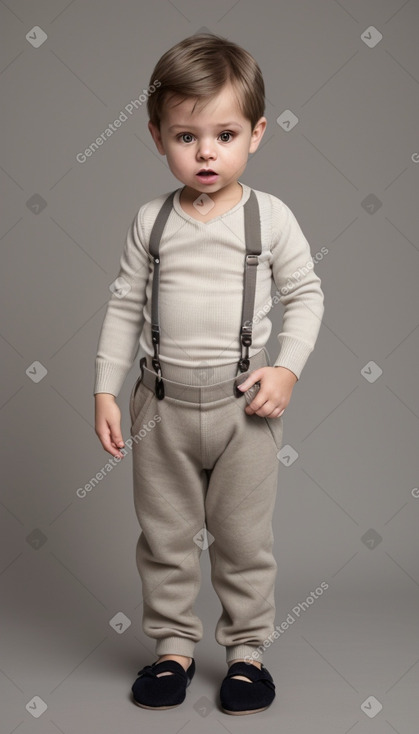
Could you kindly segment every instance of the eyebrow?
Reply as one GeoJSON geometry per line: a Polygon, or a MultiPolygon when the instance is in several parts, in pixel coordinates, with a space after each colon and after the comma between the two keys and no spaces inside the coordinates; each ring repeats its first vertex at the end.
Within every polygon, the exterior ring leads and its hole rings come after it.
{"type": "MultiPolygon", "coordinates": [[[[241,126],[238,122],[230,121],[232,122],[224,123],[219,123],[214,126],[215,127],[224,127],[222,128],[234,126],[238,127],[242,130],[242,124],[241,126]]],[[[188,124],[182,125],[176,124],[178,125],[173,125],[167,129],[170,132],[175,129],[179,128],[180,129],[193,129],[194,126],[188,124]]]]}

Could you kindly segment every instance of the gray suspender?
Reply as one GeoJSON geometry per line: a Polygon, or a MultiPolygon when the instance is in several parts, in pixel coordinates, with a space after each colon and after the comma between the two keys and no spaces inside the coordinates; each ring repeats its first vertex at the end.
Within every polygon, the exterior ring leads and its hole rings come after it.
{"type": "Polygon", "coordinates": [[[159,273],[160,260],[159,257],[159,250],[160,240],[167,220],[171,211],[173,199],[176,192],[174,191],[166,199],[158,213],[151,232],[149,246],[149,250],[154,260],[154,270],[152,288],[152,305],[151,322],[152,340],[154,347],[154,356],[152,359],[152,364],[157,374],[156,380],[155,393],[159,400],[164,398],[164,388],[158,350],[158,346],[160,342],[160,335],[158,305],[159,273]]]}
{"type": "MultiPolygon", "coordinates": [[[[258,202],[255,192],[251,190],[250,196],[244,206],[244,222],[246,249],[244,279],[244,288],[240,337],[242,348],[242,355],[238,365],[241,372],[245,372],[249,367],[249,348],[252,343],[252,325],[255,294],[258,257],[262,250],[261,245],[260,217],[258,202]],[[246,349],[243,357],[243,347],[246,349]]],[[[158,213],[152,229],[150,237],[149,250],[154,260],[154,270],[152,288],[151,329],[154,348],[153,367],[157,374],[155,393],[159,400],[164,398],[164,386],[158,348],[160,341],[160,335],[158,305],[159,273],[160,260],[159,255],[159,244],[166,223],[172,208],[175,190],[166,199],[158,213]]]]}
{"type": "Polygon", "coordinates": [[[238,365],[241,372],[245,372],[249,366],[249,347],[252,343],[252,326],[255,295],[257,268],[259,262],[258,255],[262,252],[261,241],[261,227],[258,202],[255,192],[251,190],[250,196],[244,207],[244,221],[246,250],[244,280],[243,307],[242,308],[241,343],[245,348],[245,356],[240,359],[238,365]]]}

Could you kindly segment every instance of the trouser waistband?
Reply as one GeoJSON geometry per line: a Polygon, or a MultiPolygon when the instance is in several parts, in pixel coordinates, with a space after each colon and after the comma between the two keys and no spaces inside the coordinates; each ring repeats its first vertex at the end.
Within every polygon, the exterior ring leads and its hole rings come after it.
{"type": "MultiPolygon", "coordinates": [[[[166,368],[166,364],[162,366],[162,376],[166,396],[190,402],[203,403],[233,396],[239,397],[243,395],[239,390],[236,395],[234,387],[244,381],[253,370],[270,365],[269,355],[265,347],[264,347],[249,359],[249,369],[245,372],[241,373],[238,369],[237,363],[212,367],[186,368],[176,367],[176,370],[166,368]],[[171,377],[175,373],[178,380],[170,379],[165,374],[170,372],[171,377]],[[227,379],[222,378],[228,375],[232,375],[227,379]]],[[[147,356],[143,368],[142,381],[144,385],[154,392],[156,384],[156,373],[152,366],[151,357],[147,356]]]]}

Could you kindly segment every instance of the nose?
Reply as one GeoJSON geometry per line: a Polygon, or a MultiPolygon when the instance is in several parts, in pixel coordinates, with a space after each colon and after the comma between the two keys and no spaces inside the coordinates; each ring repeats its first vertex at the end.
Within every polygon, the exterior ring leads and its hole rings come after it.
{"type": "Polygon", "coordinates": [[[211,139],[203,139],[199,144],[197,152],[197,156],[200,160],[215,159],[216,155],[214,145],[211,139]]]}

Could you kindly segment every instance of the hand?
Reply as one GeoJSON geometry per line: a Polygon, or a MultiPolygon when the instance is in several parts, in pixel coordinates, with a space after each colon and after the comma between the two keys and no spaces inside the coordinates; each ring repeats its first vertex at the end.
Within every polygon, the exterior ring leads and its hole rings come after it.
{"type": "Polygon", "coordinates": [[[255,383],[260,381],[260,388],[257,394],[251,403],[245,407],[245,412],[250,415],[254,413],[262,417],[276,418],[280,416],[288,405],[290,401],[293,388],[298,379],[296,375],[290,370],[284,367],[271,367],[269,366],[253,370],[249,376],[239,387],[243,392],[247,390],[255,383]]]}
{"type": "Polygon", "coordinates": [[[117,458],[123,458],[125,454],[121,454],[118,448],[124,448],[124,443],[121,431],[121,413],[119,407],[115,401],[115,396],[109,393],[95,393],[95,431],[104,449],[117,458]]]}

